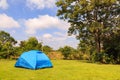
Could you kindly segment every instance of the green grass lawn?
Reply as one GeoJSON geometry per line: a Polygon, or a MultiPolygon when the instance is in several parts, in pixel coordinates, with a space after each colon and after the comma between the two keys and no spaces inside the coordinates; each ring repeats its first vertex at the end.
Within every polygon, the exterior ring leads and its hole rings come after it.
{"type": "Polygon", "coordinates": [[[0,60],[0,80],[120,80],[120,65],[112,65],[98,64],[86,63],[82,61],[74,60],[52,60],[54,66],[53,68],[49,68],[43,69],[33,70],[21,68],[15,68],[14,65],[16,61],[12,60],[13,61],[5,60],[0,60]]]}

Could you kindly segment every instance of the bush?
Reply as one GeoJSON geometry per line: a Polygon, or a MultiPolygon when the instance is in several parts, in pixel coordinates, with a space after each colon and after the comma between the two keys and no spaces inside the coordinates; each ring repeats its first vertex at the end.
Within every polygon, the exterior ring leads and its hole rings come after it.
{"type": "Polygon", "coordinates": [[[83,54],[78,52],[76,52],[71,54],[68,56],[69,61],[70,60],[82,60],[83,58],[82,59],[83,54]]]}
{"type": "Polygon", "coordinates": [[[65,58],[64,57],[61,52],[51,52],[47,54],[50,59],[57,60],[65,58]]]}
{"type": "Polygon", "coordinates": [[[90,59],[90,55],[88,54],[83,54],[82,57],[83,60],[89,60],[90,59]]]}
{"type": "Polygon", "coordinates": [[[117,62],[113,59],[115,58],[111,55],[109,58],[109,55],[105,53],[97,53],[99,54],[95,53],[90,56],[90,61],[93,62],[98,62],[106,64],[112,63],[110,64],[115,64],[117,62]]]}

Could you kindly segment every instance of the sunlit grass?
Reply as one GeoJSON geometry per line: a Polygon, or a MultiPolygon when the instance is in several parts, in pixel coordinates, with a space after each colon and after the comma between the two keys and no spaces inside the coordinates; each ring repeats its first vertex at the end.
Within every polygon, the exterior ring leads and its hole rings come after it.
{"type": "Polygon", "coordinates": [[[21,68],[15,68],[14,65],[16,61],[14,60],[11,61],[7,60],[0,60],[0,80],[120,80],[120,65],[110,65],[100,64],[96,64],[88,63],[76,60],[52,60],[54,66],[53,68],[49,68],[43,69],[33,70],[21,68]]]}

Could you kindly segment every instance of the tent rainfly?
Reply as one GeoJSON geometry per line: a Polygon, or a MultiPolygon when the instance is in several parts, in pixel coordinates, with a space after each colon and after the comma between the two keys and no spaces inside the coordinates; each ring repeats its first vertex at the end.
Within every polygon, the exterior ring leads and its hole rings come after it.
{"type": "Polygon", "coordinates": [[[53,66],[49,58],[41,51],[36,50],[32,50],[27,52],[22,53],[20,57],[18,59],[15,65],[15,67],[21,67],[36,70],[34,69],[45,68],[53,67],[53,66]]]}

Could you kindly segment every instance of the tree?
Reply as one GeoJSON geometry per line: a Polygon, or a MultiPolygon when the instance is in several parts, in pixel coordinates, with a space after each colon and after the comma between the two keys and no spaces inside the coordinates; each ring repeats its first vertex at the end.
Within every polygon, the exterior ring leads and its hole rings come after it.
{"type": "MultiPolygon", "coordinates": [[[[75,34],[77,39],[81,40],[80,41],[80,48],[86,49],[82,47],[90,46],[88,47],[93,49],[95,49],[94,50],[94,52],[99,53],[103,52],[102,51],[102,47],[104,38],[104,36],[110,35],[108,34],[112,32],[110,31],[115,31],[116,29],[120,29],[119,27],[117,27],[120,23],[120,4],[120,0],[58,0],[56,3],[57,7],[59,7],[58,10],[57,16],[64,20],[67,20],[70,25],[71,25],[68,31],[69,35],[75,34]]],[[[89,49],[92,51],[93,51],[93,50],[89,49]]]]}
{"type": "Polygon", "coordinates": [[[68,59],[70,54],[72,54],[72,53],[74,49],[72,47],[66,46],[62,48],[58,48],[60,49],[58,51],[62,52],[62,53],[64,57],[64,59],[68,59]]]}
{"type": "Polygon", "coordinates": [[[42,42],[41,42],[37,44],[36,48],[37,50],[41,50],[42,52],[42,42]]]}
{"type": "Polygon", "coordinates": [[[29,39],[25,41],[21,41],[20,43],[20,47],[22,52],[25,51],[34,50],[32,49],[41,50],[42,46],[42,44],[38,42],[38,40],[34,37],[30,37],[29,39]]]}
{"type": "Polygon", "coordinates": [[[43,52],[47,53],[47,54],[51,52],[52,51],[54,50],[50,47],[51,46],[46,45],[44,46],[43,47],[43,52]]]}
{"type": "MultiPolygon", "coordinates": [[[[108,63],[119,63],[120,65],[120,30],[116,31],[118,32],[113,32],[109,35],[111,36],[106,36],[104,42],[103,40],[104,44],[104,48],[103,46],[104,50],[104,51],[109,59],[110,59],[108,63]]],[[[106,62],[106,61],[105,60],[105,62],[106,62]]]]}
{"type": "Polygon", "coordinates": [[[10,36],[10,34],[4,31],[0,31],[0,54],[1,58],[10,58],[10,56],[14,56],[15,55],[14,52],[14,46],[17,42],[14,38],[10,36]]]}
{"type": "Polygon", "coordinates": [[[38,44],[38,40],[34,37],[30,37],[27,42],[26,44],[26,48],[29,50],[34,49],[36,49],[36,47],[38,44]]]}
{"type": "Polygon", "coordinates": [[[1,45],[3,45],[7,42],[9,42],[13,45],[14,45],[18,42],[17,41],[16,42],[14,38],[10,36],[10,34],[4,31],[0,31],[0,39],[1,45]]]}

